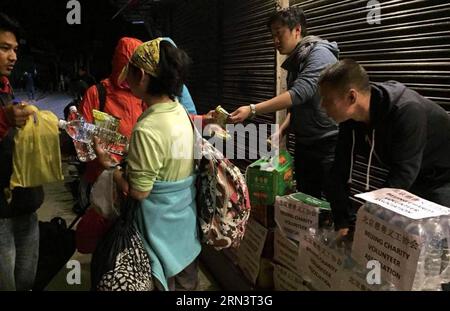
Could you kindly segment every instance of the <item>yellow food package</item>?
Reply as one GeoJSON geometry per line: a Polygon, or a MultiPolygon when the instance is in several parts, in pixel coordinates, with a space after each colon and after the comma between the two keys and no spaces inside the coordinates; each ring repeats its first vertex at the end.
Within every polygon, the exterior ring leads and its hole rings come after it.
{"type": "Polygon", "coordinates": [[[34,187],[49,183],[63,180],[59,138],[58,119],[51,111],[41,111],[34,106],[28,105],[26,109],[33,112],[23,128],[18,129],[15,138],[15,145],[13,155],[13,171],[10,182],[10,188],[21,187],[34,187]]]}
{"type": "Polygon", "coordinates": [[[118,131],[120,123],[120,119],[119,119],[104,112],[99,111],[93,108],[93,112],[94,120],[95,125],[108,129],[112,131],[118,131]]]}

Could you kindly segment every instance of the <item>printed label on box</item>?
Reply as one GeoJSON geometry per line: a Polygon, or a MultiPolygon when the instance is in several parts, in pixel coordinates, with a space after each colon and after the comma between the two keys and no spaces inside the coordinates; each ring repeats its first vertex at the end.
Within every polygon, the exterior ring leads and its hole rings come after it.
{"type": "Polygon", "coordinates": [[[247,225],[245,235],[242,241],[238,250],[237,257],[238,264],[248,279],[255,285],[260,269],[260,264],[261,256],[267,236],[268,230],[256,221],[250,219],[247,225]]]}
{"type": "Polygon", "coordinates": [[[276,228],[275,232],[274,251],[274,261],[293,271],[298,271],[299,267],[298,268],[299,262],[298,263],[299,252],[299,246],[293,241],[283,236],[283,235],[279,228],[276,228]]]}
{"type": "Polygon", "coordinates": [[[300,275],[305,279],[310,282],[314,289],[319,290],[335,290],[335,287],[338,282],[339,273],[343,269],[344,257],[310,235],[304,235],[300,243],[300,247],[299,251],[301,255],[299,258],[300,275]]]}
{"type": "Polygon", "coordinates": [[[287,197],[277,197],[275,204],[275,221],[280,229],[282,230],[285,236],[296,241],[300,241],[303,234],[309,233],[309,228],[318,229],[319,213],[319,209],[316,207],[308,205],[300,201],[296,201],[287,197]]]}
{"type": "Polygon", "coordinates": [[[381,267],[381,279],[389,282],[395,285],[399,290],[411,290],[413,283],[422,244],[420,237],[406,233],[395,226],[384,221],[360,208],[357,215],[357,222],[352,251],[352,258],[364,268],[369,260],[379,260],[381,267]]]}

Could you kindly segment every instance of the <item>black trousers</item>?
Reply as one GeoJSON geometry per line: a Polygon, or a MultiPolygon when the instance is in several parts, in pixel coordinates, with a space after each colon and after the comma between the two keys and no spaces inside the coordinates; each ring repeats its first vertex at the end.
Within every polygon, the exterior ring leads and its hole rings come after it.
{"type": "Polygon", "coordinates": [[[332,136],[316,141],[312,144],[308,145],[302,144],[297,142],[295,148],[295,155],[294,159],[295,171],[295,177],[297,185],[297,190],[304,193],[319,199],[326,199],[328,191],[330,171],[334,161],[334,156],[337,140],[337,136],[332,136]]]}

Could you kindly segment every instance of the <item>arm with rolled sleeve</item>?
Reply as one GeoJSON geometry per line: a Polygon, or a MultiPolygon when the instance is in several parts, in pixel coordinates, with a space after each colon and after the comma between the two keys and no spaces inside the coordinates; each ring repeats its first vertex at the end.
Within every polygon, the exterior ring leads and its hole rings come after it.
{"type": "Polygon", "coordinates": [[[333,53],[324,47],[317,47],[311,51],[310,55],[306,59],[304,66],[300,68],[297,74],[297,77],[288,91],[291,97],[292,104],[293,106],[300,105],[311,100],[317,93],[318,86],[317,84],[321,71],[331,64],[335,63],[337,60],[333,53]]]}
{"type": "Polygon", "coordinates": [[[157,135],[149,130],[135,129],[133,132],[129,150],[127,171],[130,188],[142,192],[149,192],[152,190],[154,182],[156,180],[163,165],[163,152],[157,135]]]}

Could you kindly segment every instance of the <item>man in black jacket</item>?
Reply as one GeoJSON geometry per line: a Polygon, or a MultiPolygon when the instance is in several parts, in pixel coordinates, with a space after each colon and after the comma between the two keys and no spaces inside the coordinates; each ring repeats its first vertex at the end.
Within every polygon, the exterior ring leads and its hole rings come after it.
{"type": "Polygon", "coordinates": [[[339,134],[332,174],[330,200],[336,228],[341,236],[345,236],[354,225],[355,213],[351,206],[349,198],[349,188],[352,181],[352,173],[355,153],[365,155],[368,160],[366,183],[366,190],[369,190],[371,165],[374,157],[388,169],[388,175],[383,187],[404,189],[433,202],[450,207],[450,117],[443,108],[396,81],[388,81],[384,83],[370,83],[365,69],[353,60],[343,60],[325,69],[318,81],[323,105],[329,116],[339,123],[339,134]]]}

